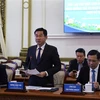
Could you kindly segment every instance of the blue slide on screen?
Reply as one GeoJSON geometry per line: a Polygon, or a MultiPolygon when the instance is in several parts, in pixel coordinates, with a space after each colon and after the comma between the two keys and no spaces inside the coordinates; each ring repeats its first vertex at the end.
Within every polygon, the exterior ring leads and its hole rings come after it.
{"type": "Polygon", "coordinates": [[[77,32],[75,33],[82,32],[80,33],[85,32],[96,33],[100,33],[100,0],[64,0],[64,32],[67,33],[73,33],[77,32]]]}

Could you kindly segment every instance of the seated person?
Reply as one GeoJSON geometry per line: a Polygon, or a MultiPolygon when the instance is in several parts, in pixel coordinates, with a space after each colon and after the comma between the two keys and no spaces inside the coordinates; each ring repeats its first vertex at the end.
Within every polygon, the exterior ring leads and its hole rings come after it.
{"type": "Polygon", "coordinates": [[[4,65],[0,64],[0,85],[8,84],[6,83],[8,82],[6,70],[6,65],[4,65]]]}
{"type": "Polygon", "coordinates": [[[99,66],[100,58],[100,53],[96,50],[90,50],[87,55],[87,58],[88,66],[86,66],[82,68],[81,69],[79,75],[77,79],[78,84],[80,84],[84,85],[89,82],[94,84],[91,85],[93,86],[92,89],[95,89],[93,90],[98,89],[99,89],[100,85],[100,64],[99,66]]]}
{"type": "Polygon", "coordinates": [[[80,70],[83,66],[87,66],[87,59],[85,57],[85,50],[83,48],[79,48],[75,51],[76,53],[76,59],[74,59],[69,62],[69,67],[67,71],[67,75],[71,77],[76,77],[77,74],[77,77],[80,70]]]}

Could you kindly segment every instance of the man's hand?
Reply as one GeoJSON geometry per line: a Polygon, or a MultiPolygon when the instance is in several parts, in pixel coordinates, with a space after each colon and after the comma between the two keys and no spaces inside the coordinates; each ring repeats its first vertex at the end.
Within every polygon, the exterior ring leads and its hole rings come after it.
{"type": "Polygon", "coordinates": [[[94,88],[97,89],[99,89],[99,83],[97,82],[92,83],[94,84],[94,88]]]}
{"type": "Polygon", "coordinates": [[[44,71],[45,72],[41,72],[35,76],[41,77],[45,77],[46,76],[46,72],[44,71]]]}
{"type": "Polygon", "coordinates": [[[74,72],[72,70],[69,74],[69,76],[75,78],[77,74],[77,72],[74,72]]]}
{"type": "Polygon", "coordinates": [[[83,85],[79,82],[77,82],[78,85],[83,85]]]}

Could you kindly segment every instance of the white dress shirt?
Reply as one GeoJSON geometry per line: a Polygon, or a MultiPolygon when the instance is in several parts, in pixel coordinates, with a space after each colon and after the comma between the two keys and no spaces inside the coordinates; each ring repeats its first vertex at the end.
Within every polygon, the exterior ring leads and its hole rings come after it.
{"type": "MultiPolygon", "coordinates": [[[[95,71],[95,82],[97,82],[98,71],[99,65],[94,69],[95,71]]],[[[90,68],[90,73],[89,82],[92,82],[92,68],[90,68]]]]}
{"type": "MultiPolygon", "coordinates": [[[[42,46],[41,47],[40,57],[42,56],[46,43],[42,46]]],[[[40,47],[38,46],[37,45],[36,54],[36,59],[39,51],[39,49],[40,47]]],[[[45,70],[46,76],[48,76],[48,72],[46,71],[45,70]]]]}

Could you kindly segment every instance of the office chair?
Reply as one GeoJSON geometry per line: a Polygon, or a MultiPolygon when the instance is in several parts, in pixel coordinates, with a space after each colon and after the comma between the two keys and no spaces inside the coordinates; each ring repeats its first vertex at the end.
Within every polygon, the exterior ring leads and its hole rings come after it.
{"type": "Polygon", "coordinates": [[[7,76],[6,69],[6,65],[1,65],[0,63],[0,85],[8,84],[7,83],[8,81],[7,76]]]}

